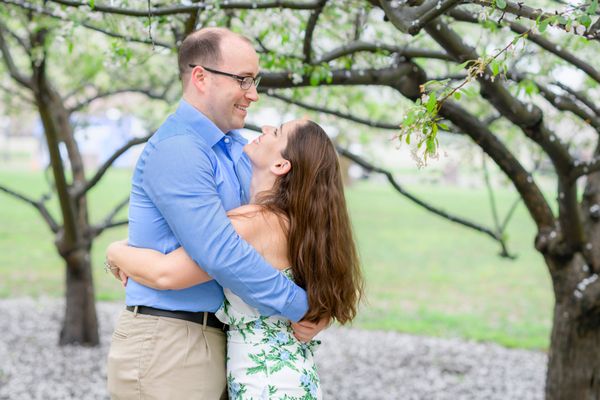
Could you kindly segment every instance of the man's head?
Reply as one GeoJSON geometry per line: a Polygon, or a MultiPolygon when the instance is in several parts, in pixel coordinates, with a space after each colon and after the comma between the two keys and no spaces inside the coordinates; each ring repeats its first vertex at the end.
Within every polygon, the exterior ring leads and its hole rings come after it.
{"type": "Polygon", "coordinates": [[[208,117],[224,132],[243,127],[247,113],[246,109],[253,102],[259,100],[255,85],[251,84],[249,88],[244,89],[246,84],[241,81],[244,77],[256,78],[259,72],[258,57],[250,41],[246,38],[223,28],[204,28],[189,35],[183,42],[179,50],[179,69],[183,87],[184,98],[208,117]]]}

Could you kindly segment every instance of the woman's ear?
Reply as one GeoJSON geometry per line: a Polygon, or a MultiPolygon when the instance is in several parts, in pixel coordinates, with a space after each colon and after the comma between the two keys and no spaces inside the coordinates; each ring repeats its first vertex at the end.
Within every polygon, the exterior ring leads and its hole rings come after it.
{"type": "Polygon", "coordinates": [[[270,168],[272,173],[278,176],[281,176],[287,174],[291,169],[291,162],[288,160],[283,159],[279,159],[270,168]]]}

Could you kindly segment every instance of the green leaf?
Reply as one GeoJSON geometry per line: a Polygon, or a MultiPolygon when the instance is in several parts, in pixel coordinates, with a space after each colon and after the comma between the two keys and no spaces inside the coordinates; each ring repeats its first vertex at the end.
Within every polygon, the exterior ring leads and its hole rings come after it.
{"type": "Polygon", "coordinates": [[[458,65],[459,68],[462,69],[466,68],[472,61],[473,60],[468,60],[458,65]]]}
{"type": "Polygon", "coordinates": [[[94,9],[95,7],[95,0],[89,0],[89,5],[91,9],[94,9]]]}
{"type": "Polygon", "coordinates": [[[500,9],[505,9],[507,5],[506,1],[504,0],[496,0],[496,7],[500,9]]]}
{"type": "Polygon", "coordinates": [[[410,134],[406,134],[405,141],[407,145],[410,145],[410,134]]]}
{"type": "Polygon", "coordinates": [[[458,91],[454,93],[454,97],[456,100],[460,100],[462,96],[460,92],[459,93],[458,91]]]}
{"type": "Polygon", "coordinates": [[[550,22],[550,20],[548,17],[547,19],[541,20],[538,25],[539,32],[541,33],[545,32],[550,22]]]}
{"type": "Polygon", "coordinates": [[[491,71],[492,69],[493,76],[497,76],[499,74],[500,70],[500,63],[496,60],[492,60],[491,64],[490,62],[491,71]]]}
{"type": "Polygon", "coordinates": [[[498,24],[492,20],[486,19],[482,24],[484,28],[494,32],[498,31],[498,24]]]}
{"type": "Polygon", "coordinates": [[[586,10],[586,13],[589,15],[595,15],[596,12],[598,8],[598,0],[592,0],[592,1],[586,10]]]}
{"type": "Polygon", "coordinates": [[[437,105],[437,101],[435,93],[431,92],[433,93],[430,93],[428,101],[426,106],[427,110],[429,113],[433,113],[436,111],[437,105]]]}
{"type": "Polygon", "coordinates": [[[587,28],[588,28],[588,30],[591,25],[592,21],[589,15],[585,14],[583,15],[581,15],[578,19],[579,22],[587,28]]]}
{"type": "Polygon", "coordinates": [[[316,86],[319,84],[320,80],[320,75],[317,71],[313,71],[313,72],[310,77],[310,85],[312,86],[316,86]]]}
{"type": "Polygon", "coordinates": [[[429,138],[426,142],[426,151],[427,153],[432,155],[435,154],[436,150],[436,146],[435,141],[433,138],[429,138]]]}
{"type": "Polygon", "coordinates": [[[448,125],[447,125],[443,123],[439,123],[437,124],[439,128],[444,130],[448,131],[449,129],[448,125]]]}

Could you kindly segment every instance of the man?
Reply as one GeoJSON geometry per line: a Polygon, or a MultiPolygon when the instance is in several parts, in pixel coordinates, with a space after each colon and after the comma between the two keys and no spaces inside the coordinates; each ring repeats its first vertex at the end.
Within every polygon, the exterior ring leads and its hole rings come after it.
{"type": "MultiPolygon", "coordinates": [[[[190,34],[181,45],[178,60],[183,89],[183,98],[176,112],[170,116],[149,141],[140,157],[133,177],[129,215],[129,243],[134,246],[152,248],[167,254],[181,245],[196,262],[213,277],[213,281],[182,290],[160,291],[149,288],[130,280],[126,290],[127,310],[122,313],[114,332],[108,359],[108,386],[112,399],[218,399],[225,394],[225,337],[222,324],[213,316],[223,300],[222,287],[227,287],[265,315],[281,314],[293,321],[299,321],[308,309],[306,293],[266,263],[258,253],[237,235],[226,216],[226,211],[248,202],[251,164],[241,150],[246,141],[233,129],[243,128],[248,106],[258,100],[258,57],[249,39],[222,28],[206,28],[190,34]]],[[[308,340],[324,326],[300,322],[295,325],[297,338],[308,340]]]]}

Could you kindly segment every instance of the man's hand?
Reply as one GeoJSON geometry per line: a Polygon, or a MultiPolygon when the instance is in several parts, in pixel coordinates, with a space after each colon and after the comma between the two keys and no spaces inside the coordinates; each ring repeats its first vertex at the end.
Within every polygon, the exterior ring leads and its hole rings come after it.
{"type": "Polygon", "coordinates": [[[311,340],[319,333],[328,326],[330,322],[330,318],[322,318],[319,322],[315,323],[303,320],[300,321],[291,325],[294,332],[294,336],[301,342],[307,342],[311,340]]]}

